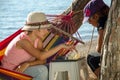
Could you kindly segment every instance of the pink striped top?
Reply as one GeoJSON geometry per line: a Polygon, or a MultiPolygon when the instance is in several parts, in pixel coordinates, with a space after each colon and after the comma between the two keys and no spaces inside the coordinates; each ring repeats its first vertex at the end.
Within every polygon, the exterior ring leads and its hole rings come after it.
{"type": "MultiPolygon", "coordinates": [[[[27,52],[23,49],[20,49],[16,48],[16,42],[22,39],[28,39],[30,42],[30,38],[25,34],[27,33],[23,32],[22,33],[12,40],[8,46],[6,50],[5,55],[1,61],[2,65],[1,66],[7,69],[13,70],[20,64],[26,61],[30,61],[36,59],[32,56],[27,52]]],[[[37,48],[38,39],[36,39],[34,43],[34,47],[37,48]]]]}

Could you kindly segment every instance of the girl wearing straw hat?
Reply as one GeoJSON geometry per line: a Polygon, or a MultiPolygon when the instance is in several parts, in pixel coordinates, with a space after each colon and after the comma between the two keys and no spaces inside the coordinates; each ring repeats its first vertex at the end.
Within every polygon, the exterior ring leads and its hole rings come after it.
{"type": "Polygon", "coordinates": [[[46,66],[44,64],[46,63],[46,59],[53,55],[59,50],[62,48],[71,49],[73,48],[73,46],[69,46],[64,44],[61,44],[55,47],[48,51],[43,51],[43,45],[42,40],[47,33],[48,33],[48,28],[49,30],[52,26],[47,19],[44,13],[40,12],[30,12],[32,13],[28,14],[26,23],[24,27],[22,28],[23,32],[13,39],[8,46],[6,50],[5,55],[2,60],[1,62],[2,64],[1,66],[7,69],[13,70],[27,74],[33,77],[33,80],[48,80],[48,70],[46,66]]]}

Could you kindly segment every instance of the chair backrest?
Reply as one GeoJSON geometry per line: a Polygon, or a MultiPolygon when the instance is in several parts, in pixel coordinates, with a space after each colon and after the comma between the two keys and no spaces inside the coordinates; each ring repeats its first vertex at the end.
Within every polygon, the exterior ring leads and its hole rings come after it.
{"type": "MultiPolygon", "coordinates": [[[[45,50],[48,50],[62,43],[64,43],[68,41],[69,39],[62,36],[57,35],[50,32],[43,41],[44,46],[43,44],[43,46],[45,50]]],[[[56,57],[59,51],[57,53],[47,59],[48,64],[51,60],[55,59],[55,55],[56,57]]]]}
{"type": "MultiPolygon", "coordinates": [[[[62,36],[57,35],[52,33],[49,33],[43,41],[44,45],[45,46],[43,46],[45,50],[48,50],[62,43],[71,44],[75,45],[79,42],[76,40],[74,40],[74,41],[69,39],[69,38],[62,36]]],[[[63,48],[61,49],[55,54],[47,59],[48,64],[51,60],[55,60],[58,56],[64,56],[70,51],[68,50],[67,50],[63,48]]]]}

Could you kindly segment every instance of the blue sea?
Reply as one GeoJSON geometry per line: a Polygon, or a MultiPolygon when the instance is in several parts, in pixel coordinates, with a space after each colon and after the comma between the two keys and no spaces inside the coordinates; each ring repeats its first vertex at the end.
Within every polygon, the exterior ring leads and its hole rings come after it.
{"type": "MultiPolygon", "coordinates": [[[[64,11],[71,5],[73,0],[0,0],[0,41],[4,40],[6,38],[10,35],[12,34],[19,29],[24,26],[26,19],[27,14],[33,11],[40,11],[46,13],[44,14],[48,14],[55,15],[60,14],[64,11]]],[[[81,36],[83,41],[89,41],[91,39],[93,27],[89,24],[87,23],[83,25],[81,25],[81,26],[78,30],[78,31],[81,36]]],[[[94,39],[96,39],[98,32],[97,34],[96,28],[94,34],[94,39]]],[[[111,1],[107,0],[109,1],[105,0],[105,1],[109,2],[111,1]]]]}

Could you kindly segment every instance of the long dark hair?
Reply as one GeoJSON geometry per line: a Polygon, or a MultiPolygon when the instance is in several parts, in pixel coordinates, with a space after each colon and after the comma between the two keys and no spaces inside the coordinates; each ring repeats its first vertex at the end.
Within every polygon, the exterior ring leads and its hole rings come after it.
{"type": "Polygon", "coordinates": [[[109,7],[105,5],[99,12],[101,16],[107,15],[108,16],[109,11],[109,7]]]}

